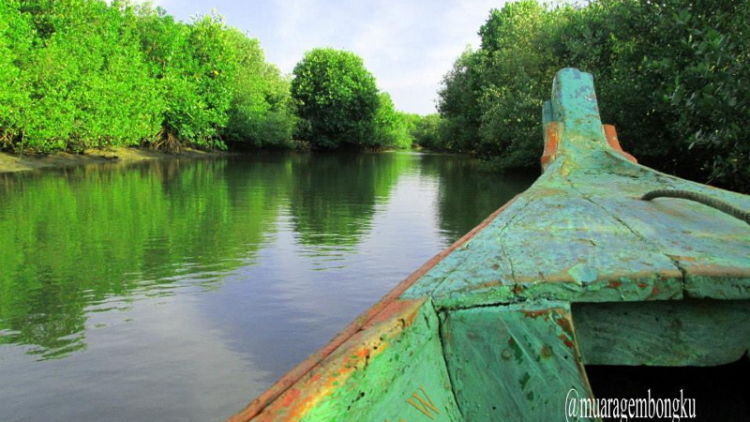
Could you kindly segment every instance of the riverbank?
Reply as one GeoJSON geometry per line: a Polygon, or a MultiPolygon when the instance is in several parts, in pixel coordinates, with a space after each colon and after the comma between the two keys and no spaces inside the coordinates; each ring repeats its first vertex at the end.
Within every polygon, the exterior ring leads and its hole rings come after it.
{"type": "Polygon", "coordinates": [[[106,149],[90,149],[81,154],[76,154],[64,152],[57,152],[45,155],[22,155],[0,152],[0,173],[28,171],[47,168],[57,168],[99,164],[128,164],[150,160],[207,158],[229,155],[233,153],[221,151],[204,151],[188,148],[183,149],[180,153],[168,153],[142,148],[117,147],[106,149]]]}

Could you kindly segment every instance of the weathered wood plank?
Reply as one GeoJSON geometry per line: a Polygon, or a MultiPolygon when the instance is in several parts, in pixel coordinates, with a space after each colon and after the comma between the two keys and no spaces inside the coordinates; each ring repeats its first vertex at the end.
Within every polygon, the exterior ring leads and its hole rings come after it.
{"type": "Polygon", "coordinates": [[[590,200],[618,220],[636,235],[671,259],[684,274],[684,289],[686,296],[725,299],[741,299],[750,297],[750,225],[706,205],[682,199],[660,198],[650,201],[638,199],[648,191],[659,189],[681,189],[704,194],[730,203],[740,208],[745,207],[750,208],[750,201],[745,196],[658,174],[644,168],[630,167],[629,171],[636,174],[638,178],[618,177],[613,190],[588,182],[590,176],[578,174],[568,176],[572,183],[587,195],[590,200]]]}
{"type": "Polygon", "coordinates": [[[458,403],[465,420],[475,422],[565,420],[565,401],[569,391],[574,388],[580,397],[591,397],[590,388],[578,353],[568,303],[541,302],[536,304],[484,307],[462,310],[454,310],[441,313],[443,341],[446,361],[458,403]]]}
{"type": "Polygon", "coordinates": [[[432,293],[437,306],[453,308],[540,298],[577,301],[646,300],[669,298],[679,299],[682,293],[681,273],[670,258],[634,234],[630,230],[587,199],[568,190],[534,188],[525,194],[529,199],[528,205],[513,215],[512,222],[500,232],[491,232],[487,229],[478,235],[464,249],[470,253],[457,268],[445,275],[443,282],[432,293]]]}
{"type": "Polygon", "coordinates": [[[750,301],[687,300],[681,301],[598,303],[587,303],[573,304],[573,315],[579,347],[585,364],[606,365],[704,366],[720,365],[733,362],[742,357],[750,348],[750,301]]]}

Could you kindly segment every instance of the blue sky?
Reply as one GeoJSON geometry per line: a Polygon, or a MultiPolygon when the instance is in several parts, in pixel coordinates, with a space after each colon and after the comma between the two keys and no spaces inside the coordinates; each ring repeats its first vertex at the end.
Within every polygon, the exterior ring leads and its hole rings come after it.
{"type": "Polygon", "coordinates": [[[210,0],[158,0],[151,3],[164,7],[171,15],[186,21],[197,14],[204,14],[214,10],[225,16],[228,24],[244,31],[250,36],[259,39],[269,61],[278,65],[284,73],[289,73],[307,50],[317,47],[329,47],[353,51],[364,59],[366,67],[375,75],[379,88],[391,94],[398,109],[423,114],[434,112],[437,94],[442,78],[467,45],[478,46],[477,31],[488,15],[491,8],[500,8],[506,0],[372,0],[362,1],[322,0],[268,0],[264,1],[210,0]]]}

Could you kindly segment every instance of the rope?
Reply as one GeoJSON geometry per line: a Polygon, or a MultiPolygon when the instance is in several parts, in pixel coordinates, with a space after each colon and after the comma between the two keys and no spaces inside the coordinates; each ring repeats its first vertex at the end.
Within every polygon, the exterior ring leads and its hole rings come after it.
{"type": "Polygon", "coordinates": [[[708,196],[703,194],[682,190],[654,190],[643,195],[641,199],[646,201],[660,197],[666,197],[684,199],[695,201],[711,207],[744,221],[745,223],[750,224],[750,212],[744,211],[725,202],[708,196]]]}

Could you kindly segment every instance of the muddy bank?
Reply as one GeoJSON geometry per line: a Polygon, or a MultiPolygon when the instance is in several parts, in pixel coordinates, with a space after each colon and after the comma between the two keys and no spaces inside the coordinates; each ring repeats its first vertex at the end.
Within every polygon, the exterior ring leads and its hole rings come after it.
{"type": "Polygon", "coordinates": [[[214,152],[209,152],[192,149],[184,149],[179,153],[168,153],[140,148],[133,148],[119,147],[108,149],[95,149],[87,150],[82,154],[75,154],[64,152],[58,152],[47,155],[22,155],[0,152],[0,173],[27,171],[48,168],[56,168],[97,164],[126,164],[150,160],[208,158],[230,155],[230,153],[220,151],[214,152]]]}

